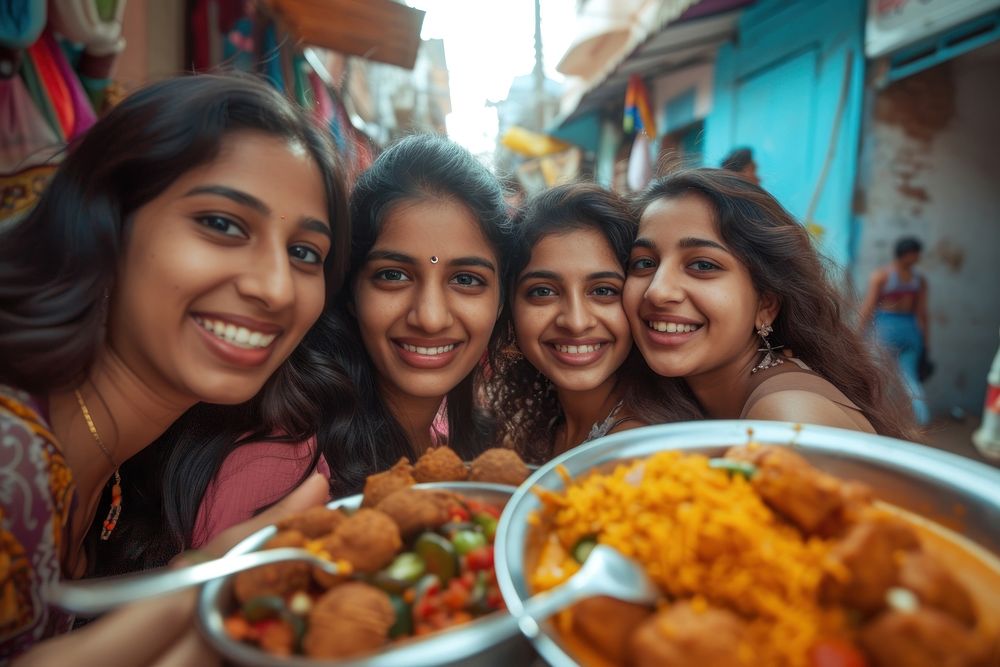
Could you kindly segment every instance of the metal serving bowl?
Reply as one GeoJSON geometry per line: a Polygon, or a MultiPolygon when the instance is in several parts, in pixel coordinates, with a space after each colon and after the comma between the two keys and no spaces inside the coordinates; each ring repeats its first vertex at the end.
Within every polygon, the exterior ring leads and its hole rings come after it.
{"type": "MultiPolygon", "coordinates": [[[[198,604],[198,616],[203,633],[215,649],[233,663],[241,665],[267,667],[339,667],[356,666],[373,667],[472,666],[528,665],[535,654],[527,640],[521,636],[507,614],[499,612],[423,638],[393,642],[379,652],[344,660],[316,660],[301,656],[283,658],[270,655],[252,646],[232,640],[223,628],[224,618],[236,608],[236,602],[232,591],[233,577],[211,581],[203,587],[198,604]]],[[[449,490],[476,500],[501,505],[508,501],[515,487],[479,482],[442,482],[419,484],[413,488],[449,490]]],[[[257,550],[278,531],[273,525],[256,532],[235,546],[229,553],[239,554],[257,550]]],[[[362,495],[355,495],[328,503],[329,508],[355,509],[361,507],[362,495]]]]}
{"type": "MultiPolygon", "coordinates": [[[[524,600],[532,594],[528,581],[533,535],[529,517],[542,507],[532,488],[562,491],[565,487],[556,466],[562,467],[574,478],[586,472],[645,457],[661,450],[679,450],[719,457],[731,446],[747,443],[750,429],[755,442],[797,445],[797,451],[819,468],[836,476],[869,484],[880,499],[951,528],[995,556],[1000,555],[1000,471],[974,461],[909,442],[835,428],[777,422],[722,420],[691,422],[645,427],[605,437],[569,451],[538,469],[510,498],[499,522],[495,542],[496,571],[501,592],[511,614],[520,615],[524,600]]],[[[557,667],[576,665],[569,650],[549,622],[543,622],[532,640],[544,660],[557,667]]]]}

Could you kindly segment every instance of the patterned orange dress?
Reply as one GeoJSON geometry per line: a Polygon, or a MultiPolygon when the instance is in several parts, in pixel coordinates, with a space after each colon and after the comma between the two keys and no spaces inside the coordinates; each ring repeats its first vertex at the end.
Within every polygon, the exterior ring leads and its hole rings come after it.
{"type": "Polygon", "coordinates": [[[73,617],[48,606],[42,596],[45,585],[63,577],[62,559],[68,538],[68,522],[75,499],[73,479],[57,441],[48,428],[45,404],[22,391],[0,384],[0,664],[25,651],[38,641],[69,631],[73,617]]]}

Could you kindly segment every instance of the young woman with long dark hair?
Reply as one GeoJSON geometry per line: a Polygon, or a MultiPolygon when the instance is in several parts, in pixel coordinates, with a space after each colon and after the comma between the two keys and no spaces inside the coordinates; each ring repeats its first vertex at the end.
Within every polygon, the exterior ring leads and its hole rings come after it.
{"type": "Polygon", "coordinates": [[[631,253],[623,299],[636,344],[653,371],[668,378],[682,378],[704,412],[711,418],[757,418],[823,424],[907,438],[914,435],[908,406],[895,401],[890,386],[898,382],[895,374],[877,359],[858,331],[846,321],[844,303],[830,280],[806,230],[768,192],[735,175],[712,169],[698,169],[659,179],[636,200],[641,215],[638,236],[631,253]],[[794,352],[794,357],[785,357],[780,348],[794,352]]]}
{"type": "Polygon", "coordinates": [[[306,340],[303,347],[322,358],[348,387],[353,400],[346,411],[327,405],[314,437],[296,444],[257,443],[237,448],[226,461],[203,499],[193,541],[195,545],[279,498],[312,469],[315,460],[295,453],[302,451],[320,454],[334,496],[360,491],[368,475],[388,469],[404,455],[413,460],[432,445],[447,443],[464,459],[471,460],[492,443],[492,419],[476,402],[476,384],[486,359],[495,351],[494,325],[502,305],[504,263],[511,227],[499,181],[463,147],[435,135],[412,135],[391,146],[359,177],[351,196],[352,233],[350,271],[324,337],[306,340]]]}
{"type": "Polygon", "coordinates": [[[621,300],[627,262],[638,223],[623,198],[595,184],[577,183],[554,187],[532,198],[515,221],[515,237],[510,257],[506,316],[500,326],[502,353],[486,385],[486,397],[497,414],[498,440],[516,449],[525,460],[540,463],[581,443],[619,431],[693,415],[688,402],[668,390],[642,396],[642,407],[637,406],[638,379],[650,373],[633,349],[631,333],[621,300]]]}
{"type": "MultiPolygon", "coordinates": [[[[93,522],[99,544],[114,544],[128,521],[163,525],[159,515],[142,517],[143,495],[160,496],[159,472],[121,465],[149,448],[177,420],[189,419],[208,403],[219,429],[247,414],[278,416],[284,426],[297,404],[313,400],[301,378],[312,371],[310,357],[296,350],[342,282],[349,247],[345,195],[326,138],[302,112],[265,84],[245,77],[192,76],[156,83],[127,97],[72,147],[34,211],[0,237],[0,439],[4,444],[0,554],[7,564],[0,597],[16,606],[0,627],[0,660],[26,652],[22,664],[52,664],[70,654],[77,663],[150,664],[198,648],[197,639],[183,640],[194,609],[188,596],[174,597],[113,614],[63,638],[42,642],[69,629],[70,617],[45,605],[44,585],[102,569],[99,555],[84,549],[85,535],[93,522]]],[[[311,500],[321,501],[310,482],[311,500]]]]}

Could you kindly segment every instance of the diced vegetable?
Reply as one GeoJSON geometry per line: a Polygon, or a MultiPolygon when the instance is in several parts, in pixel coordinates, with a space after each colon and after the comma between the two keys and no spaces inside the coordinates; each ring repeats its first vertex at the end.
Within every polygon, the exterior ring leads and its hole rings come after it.
{"type": "Polygon", "coordinates": [[[452,536],[451,541],[458,555],[462,556],[477,548],[487,545],[487,539],[483,533],[473,530],[462,530],[457,532],[452,536]]]}
{"type": "Polygon", "coordinates": [[[427,572],[437,575],[440,579],[442,584],[446,584],[456,573],[458,569],[458,562],[455,548],[450,541],[434,532],[424,532],[417,539],[414,546],[414,550],[424,561],[427,572]]]}
{"type": "Polygon", "coordinates": [[[714,458],[709,461],[710,468],[724,470],[730,474],[730,476],[736,475],[740,475],[749,480],[753,477],[757,470],[756,466],[749,462],[725,458],[714,458]]]}
{"type": "Polygon", "coordinates": [[[485,571],[478,571],[476,575],[469,599],[468,607],[473,614],[480,615],[488,613],[491,609],[488,603],[488,599],[487,580],[488,576],[485,571]]]}
{"type": "Polygon", "coordinates": [[[410,584],[416,583],[424,574],[426,570],[426,564],[421,556],[413,552],[404,552],[395,558],[391,564],[386,568],[387,573],[395,579],[406,582],[410,584]]]}
{"type": "Polygon", "coordinates": [[[245,619],[252,623],[267,619],[280,617],[287,609],[283,598],[279,596],[268,595],[252,597],[244,603],[241,610],[245,619]]]}
{"type": "Polygon", "coordinates": [[[395,638],[412,634],[413,630],[413,615],[411,606],[401,597],[397,595],[390,595],[390,599],[395,613],[395,621],[389,631],[390,638],[395,638]]]}
{"type": "Polygon", "coordinates": [[[477,513],[472,516],[474,522],[480,527],[487,540],[492,543],[494,539],[498,522],[495,517],[487,513],[477,513]]]}
{"type": "Polygon", "coordinates": [[[465,561],[466,566],[470,571],[477,572],[492,569],[494,564],[494,557],[493,548],[490,544],[473,550],[466,554],[465,561]]]}
{"type": "Polygon", "coordinates": [[[597,544],[597,539],[591,536],[587,536],[580,539],[574,546],[572,550],[572,556],[576,562],[583,564],[591,552],[597,544]]]}

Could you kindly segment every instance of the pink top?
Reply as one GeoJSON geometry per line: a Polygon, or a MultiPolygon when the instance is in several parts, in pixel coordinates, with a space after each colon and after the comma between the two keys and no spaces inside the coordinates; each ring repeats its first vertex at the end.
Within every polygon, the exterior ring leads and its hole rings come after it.
{"type": "MultiPolygon", "coordinates": [[[[317,443],[314,437],[306,441],[296,443],[280,442],[255,442],[240,446],[227,457],[218,473],[208,486],[199,508],[194,531],[192,546],[197,549],[226,529],[251,518],[260,510],[278,501],[291,492],[307,473],[317,443]]],[[[321,454],[315,470],[329,480],[330,474],[329,466],[321,454]]]]}
{"type": "MultiPolygon", "coordinates": [[[[198,549],[224,530],[251,518],[260,510],[280,500],[290,493],[304,477],[316,447],[316,438],[297,443],[279,442],[254,442],[239,446],[224,461],[221,468],[207,488],[199,508],[191,546],[198,549]]],[[[431,427],[431,438],[434,445],[446,444],[448,436],[446,401],[443,401],[431,427]]],[[[315,470],[329,480],[331,473],[327,462],[321,454],[315,470]]]]}

